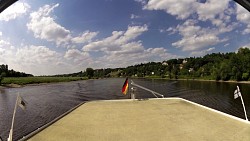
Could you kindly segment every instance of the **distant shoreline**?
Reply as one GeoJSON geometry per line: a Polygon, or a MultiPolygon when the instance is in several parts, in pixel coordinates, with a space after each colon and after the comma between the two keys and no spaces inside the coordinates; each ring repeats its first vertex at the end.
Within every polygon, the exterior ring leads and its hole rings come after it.
{"type": "Polygon", "coordinates": [[[203,81],[214,82],[227,83],[237,83],[250,84],[250,81],[238,81],[230,80],[226,81],[220,80],[219,81],[213,80],[199,79],[168,79],[171,80],[181,80],[194,81],[203,81]]]}
{"type": "Polygon", "coordinates": [[[159,78],[153,77],[155,78],[151,77],[143,77],[145,78],[142,77],[140,78],[147,79],[151,79],[164,80],[168,80],[179,81],[177,80],[186,81],[203,81],[212,82],[227,83],[239,83],[246,84],[250,84],[250,81],[239,81],[231,80],[225,81],[221,80],[217,81],[218,80],[213,80],[199,79],[186,79],[180,78],[182,79],[175,79],[163,78],[159,78]]]}

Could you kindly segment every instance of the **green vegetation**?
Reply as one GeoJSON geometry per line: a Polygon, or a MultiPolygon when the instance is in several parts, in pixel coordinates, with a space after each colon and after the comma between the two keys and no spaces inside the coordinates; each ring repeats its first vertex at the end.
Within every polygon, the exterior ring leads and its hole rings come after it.
{"type": "Polygon", "coordinates": [[[5,77],[2,82],[3,85],[10,84],[16,84],[20,85],[33,84],[45,83],[62,82],[66,82],[82,80],[86,80],[88,78],[84,77],[5,77]]]}
{"type": "Polygon", "coordinates": [[[86,74],[89,79],[93,77],[94,75],[94,70],[91,68],[87,68],[86,70],[86,74]]]}
{"type": "MultiPolygon", "coordinates": [[[[151,62],[144,64],[140,64],[124,68],[106,69],[102,69],[94,70],[94,78],[105,77],[124,77],[128,76],[133,77],[156,78],[177,79],[196,79],[215,80],[219,80],[226,81],[230,80],[243,81],[250,81],[250,52],[249,48],[240,48],[237,53],[232,52],[230,53],[214,53],[206,55],[203,57],[191,57],[187,58],[171,59],[166,61],[160,62],[151,62]]],[[[86,72],[82,72],[83,76],[86,76],[86,72]]]]}

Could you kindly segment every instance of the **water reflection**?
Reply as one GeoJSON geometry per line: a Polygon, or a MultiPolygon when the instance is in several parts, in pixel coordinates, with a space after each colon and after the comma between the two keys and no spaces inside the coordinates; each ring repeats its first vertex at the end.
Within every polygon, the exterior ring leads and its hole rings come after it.
{"type": "Polygon", "coordinates": [[[0,94],[5,94],[6,93],[6,89],[5,88],[1,88],[0,86],[0,94]]]}

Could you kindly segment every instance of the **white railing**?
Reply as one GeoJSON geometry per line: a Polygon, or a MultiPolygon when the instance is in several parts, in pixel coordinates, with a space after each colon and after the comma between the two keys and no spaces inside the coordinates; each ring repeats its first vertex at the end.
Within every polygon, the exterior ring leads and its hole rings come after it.
{"type": "Polygon", "coordinates": [[[162,97],[163,99],[164,97],[165,96],[159,93],[144,87],[135,83],[131,80],[131,85],[135,86],[142,89],[152,93],[156,98],[160,98],[158,96],[162,97]]]}

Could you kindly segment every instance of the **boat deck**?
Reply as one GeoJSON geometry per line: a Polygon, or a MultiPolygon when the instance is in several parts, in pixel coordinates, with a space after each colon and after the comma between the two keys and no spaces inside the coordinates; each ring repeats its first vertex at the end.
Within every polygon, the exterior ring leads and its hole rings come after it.
{"type": "Polygon", "coordinates": [[[172,99],[162,99],[136,100],[137,101],[129,100],[94,101],[85,103],[70,113],[51,125],[29,139],[31,141],[43,141],[47,140],[52,141],[67,141],[71,140],[78,141],[154,141],[160,141],[199,141],[203,140],[214,141],[250,141],[250,123],[240,119],[219,112],[179,98],[174,98],[172,99]]]}

